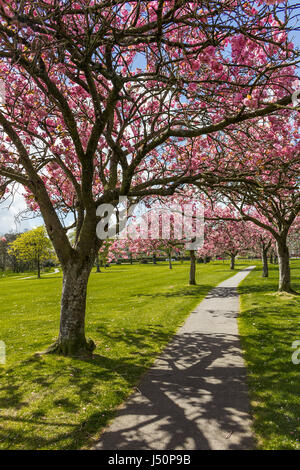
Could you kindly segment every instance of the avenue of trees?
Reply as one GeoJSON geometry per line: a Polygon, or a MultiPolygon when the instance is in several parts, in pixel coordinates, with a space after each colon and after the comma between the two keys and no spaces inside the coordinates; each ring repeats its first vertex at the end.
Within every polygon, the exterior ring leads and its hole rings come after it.
{"type": "Polygon", "coordinates": [[[288,232],[299,212],[299,114],[292,97],[299,87],[296,74],[299,54],[291,41],[292,30],[297,22],[297,8],[287,1],[259,0],[168,1],[80,0],[0,0],[0,79],[5,85],[5,98],[0,107],[0,197],[6,197],[16,182],[24,187],[29,209],[40,213],[63,270],[63,286],[59,335],[56,342],[48,351],[66,354],[88,353],[94,349],[94,342],[85,338],[86,293],[89,276],[102,243],[96,235],[98,205],[103,203],[118,204],[119,196],[126,196],[134,203],[149,197],[168,197],[192,187],[218,202],[231,204],[244,221],[249,221],[270,232],[276,241],[280,267],[280,290],[291,291],[287,245],[288,232]],[[74,243],[67,237],[70,229],[75,229],[74,243]]]}
{"type": "MultiPolygon", "coordinates": [[[[196,285],[196,262],[206,262],[211,259],[230,259],[230,269],[234,269],[237,256],[244,258],[262,258],[262,277],[268,277],[269,271],[269,262],[277,264],[276,248],[276,239],[266,230],[250,221],[241,220],[237,217],[234,221],[234,209],[230,207],[206,210],[206,219],[204,232],[205,236],[203,246],[196,250],[186,250],[185,240],[151,239],[152,238],[135,240],[125,239],[112,239],[105,242],[100,249],[99,258],[104,267],[107,263],[134,262],[152,262],[156,264],[158,260],[164,260],[168,256],[170,270],[172,267],[171,257],[175,257],[179,261],[185,259],[190,259],[190,271],[189,284],[196,285]]],[[[299,217],[292,227],[288,243],[288,248],[293,256],[300,258],[300,245],[294,242],[300,239],[299,217]]]]}

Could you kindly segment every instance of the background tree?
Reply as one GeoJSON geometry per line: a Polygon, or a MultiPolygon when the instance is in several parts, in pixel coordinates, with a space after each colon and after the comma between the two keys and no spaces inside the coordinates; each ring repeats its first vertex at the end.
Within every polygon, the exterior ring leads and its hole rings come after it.
{"type": "Polygon", "coordinates": [[[0,238],[0,267],[4,272],[6,269],[7,259],[8,255],[7,250],[7,240],[5,236],[4,236],[0,238]]]}
{"type": "Polygon", "coordinates": [[[295,220],[295,221],[291,227],[291,228],[288,235],[288,243],[290,251],[290,253],[294,256],[299,258],[300,256],[300,217],[298,216],[295,220]]]}
{"type": "Polygon", "coordinates": [[[29,263],[22,260],[18,260],[12,253],[9,253],[9,246],[21,233],[8,232],[4,236],[0,238],[0,267],[3,271],[7,270],[11,270],[15,273],[23,272],[29,269],[29,263]]]}
{"type": "MultiPolygon", "coordinates": [[[[258,252],[262,259],[263,266],[262,271],[262,277],[268,277],[269,275],[268,256],[272,249],[276,248],[276,241],[270,232],[257,225],[250,223],[252,230],[251,229],[252,234],[251,236],[253,240],[254,250],[258,252]]],[[[256,217],[258,220],[261,219],[257,213],[256,217]]]]}
{"type": "Polygon", "coordinates": [[[53,248],[51,242],[47,236],[45,228],[42,226],[24,233],[18,236],[15,241],[11,243],[9,249],[9,253],[15,256],[17,259],[32,262],[36,265],[37,271],[37,277],[40,278],[41,276],[41,266],[44,261],[49,260],[53,254],[53,248]]]}
{"type": "Polygon", "coordinates": [[[300,173],[299,157],[300,153],[299,132],[299,114],[291,118],[284,110],[276,115],[259,120],[254,120],[245,124],[230,134],[216,138],[199,139],[194,145],[192,149],[185,149],[191,160],[191,164],[206,175],[206,181],[199,182],[200,189],[206,185],[206,190],[212,200],[232,205],[239,213],[241,218],[252,222],[270,233],[276,241],[279,264],[279,291],[292,292],[289,261],[288,234],[300,211],[300,193],[299,189],[300,173]]]}
{"type": "Polygon", "coordinates": [[[252,224],[240,220],[238,214],[236,214],[236,220],[234,220],[234,212],[229,208],[215,208],[213,212],[214,217],[213,221],[209,221],[209,226],[206,227],[208,243],[205,243],[199,254],[214,254],[214,256],[227,255],[230,257],[230,269],[234,271],[236,256],[240,253],[250,251],[255,245],[255,241],[252,224]]]}

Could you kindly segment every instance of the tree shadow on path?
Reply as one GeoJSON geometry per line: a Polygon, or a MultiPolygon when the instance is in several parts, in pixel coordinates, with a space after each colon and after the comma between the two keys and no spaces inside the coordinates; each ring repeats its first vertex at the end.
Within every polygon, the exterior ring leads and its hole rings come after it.
{"type": "Polygon", "coordinates": [[[255,447],[249,428],[248,399],[245,370],[241,361],[238,337],[234,335],[191,333],[185,333],[176,336],[152,369],[144,376],[136,392],[119,411],[117,418],[102,436],[97,448],[111,450],[115,449],[122,450],[161,449],[167,450],[184,449],[196,449],[203,450],[215,448],[240,449],[251,449],[255,447]]]}

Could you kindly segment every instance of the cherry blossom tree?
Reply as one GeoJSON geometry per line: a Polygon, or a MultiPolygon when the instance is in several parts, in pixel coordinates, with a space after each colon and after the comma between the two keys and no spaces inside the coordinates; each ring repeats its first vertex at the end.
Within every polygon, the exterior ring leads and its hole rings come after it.
{"type": "Polygon", "coordinates": [[[291,228],[288,235],[288,245],[290,248],[290,252],[299,257],[300,253],[300,217],[298,216],[295,221],[291,227],[291,228]]]}
{"type": "Polygon", "coordinates": [[[300,201],[299,182],[300,162],[299,153],[300,147],[298,141],[294,146],[292,142],[287,143],[276,148],[276,143],[273,149],[273,158],[272,165],[266,165],[266,167],[256,170],[256,174],[238,184],[231,187],[229,193],[229,198],[231,202],[239,211],[244,220],[251,221],[268,232],[275,238],[279,264],[279,291],[293,292],[291,285],[291,281],[289,257],[288,236],[291,227],[300,211],[300,201]],[[264,174],[271,172],[266,179],[264,174]]]}
{"type": "MultiPolygon", "coordinates": [[[[262,277],[268,277],[269,275],[268,259],[268,255],[272,247],[274,249],[276,245],[275,239],[270,232],[257,225],[250,223],[254,247],[254,250],[259,253],[262,259],[263,266],[262,271],[262,277]]],[[[264,223],[265,222],[257,213],[255,218],[256,218],[264,223]]]]}
{"type": "Polygon", "coordinates": [[[13,181],[25,187],[28,208],[40,212],[63,269],[63,285],[60,329],[57,341],[49,351],[66,354],[80,354],[92,351],[96,345],[85,337],[85,313],[87,282],[102,241],[96,237],[97,207],[105,202],[117,206],[119,195],[138,201],[149,195],[169,196],[184,185],[200,179],[201,171],[195,173],[187,160],[183,165],[173,150],[173,144],[186,146],[191,139],[225,132],[254,118],[266,116],[291,105],[297,55],[288,36],[289,27],[293,24],[296,8],[290,3],[229,0],[188,2],[180,0],[163,1],[85,0],[0,0],[0,78],[6,85],[6,97],[0,108],[0,124],[2,139],[0,145],[0,195],[11,191],[13,181]],[[74,227],[77,236],[73,247],[66,232],[74,227]]]}
{"type": "Polygon", "coordinates": [[[228,255],[230,258],[230,269],[234,271],[236,257],[239,253],[249,251],[255,246],[255,241],[252,224],[245,222],[241,220],[237,211],[233,211],[232,207],[228,206],[229,207],[215,207],[210,212],[210,214],[206,214],[205,238],[205,242],[202,248],[198,251],[198,255],[201,256],[205,255],[214,256],[228,255]]]}
{"type": "Polygon", "coordinates": [[[289,232],[300,211],[300,196],[299,185],[300,169],[299,114],[293,117],[284,110],[276,115],[259,120],[255,120],[243,125],[240,129],[219,137],[211,136],[194,142],[191,149],[186,149],[190,157],[193,166],[197,172],[201,168],[206,180],[199,181],[198,186],[204,188],[213,200],[232,205],[239,213],[241,218],[252,222],[263,229],[269,232],[276,241],[279,264],[279,291],[293,292],[291,285],[289,259],[289,252],[287,240],[289,232]]]}

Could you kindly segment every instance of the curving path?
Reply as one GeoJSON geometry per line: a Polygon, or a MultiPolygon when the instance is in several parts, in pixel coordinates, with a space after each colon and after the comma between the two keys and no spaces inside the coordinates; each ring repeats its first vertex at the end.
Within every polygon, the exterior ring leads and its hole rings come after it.
{"type": "MultiPolygon", "coordinates": [[[[48,273],[43,273],[43,276],[47,276],[56,274],[60,272],[61,271],[57,268],[54,268],[56,269],[52,272],[48,273]]],[[[22,278],[17,278],[17,280],[24,280],[29,279],[36,278],[36,275],[31,276],[22,278]]]]}
{"type": "Polygon", "coordinates": [[[192,313],[151,369],[146,373],[136,391],[125,403],[110,426],[105,430],[95,448],[97,450],[142,450],[146,449],[157,450],[254,449],[255,445],[250,427],[249,404],[246,382],[246,373],[240,347],[236,317],[239,311],[239,297],[236,288],[255,266],[252,266],[238,273],[213,289],[192,313]]]}

